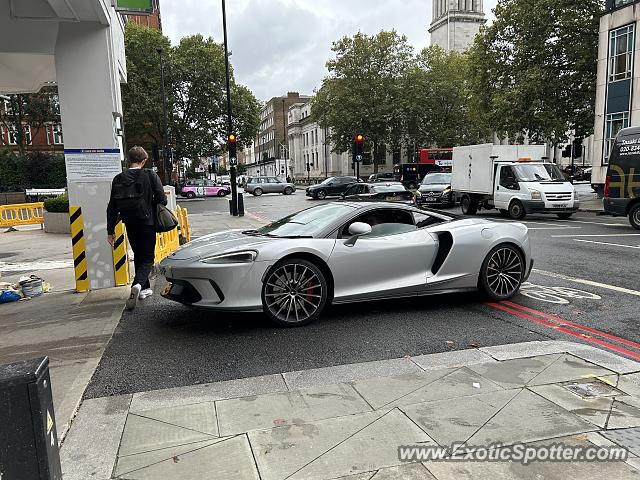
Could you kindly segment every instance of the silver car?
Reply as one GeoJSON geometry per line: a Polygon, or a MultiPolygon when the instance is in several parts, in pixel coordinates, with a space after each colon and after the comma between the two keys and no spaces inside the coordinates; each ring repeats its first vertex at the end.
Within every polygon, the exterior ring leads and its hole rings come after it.
{"type": "Polygon", "coordinates": [[[181,303],[223,311],[262,311],[278,325],[299,326],[316,320],[328,304],[342,303],[480,289],[491,299],[504,300],[513,296],[531,273],[532,263],[527,227],[519,223],[494,222],[486,219],[464,218],[401,204],[349,202],[335,202],[306,209],[258,229],[249,231],[231,230],[202,237],[184,246],[161,262],[160,271],[170,283],[162,294],[167,298],[181,303]]]}
{"type": "Polygon", "coordinates": [[[276,177],[259,176],[257,177],[250,177],[247,179],[247,183],[245,187],[245,192],[250,193],[256,196],[260,196],[264,193],[280,193],[286,195],[292,195],[296,190],[295,184],[283,181],[276,177]]]}

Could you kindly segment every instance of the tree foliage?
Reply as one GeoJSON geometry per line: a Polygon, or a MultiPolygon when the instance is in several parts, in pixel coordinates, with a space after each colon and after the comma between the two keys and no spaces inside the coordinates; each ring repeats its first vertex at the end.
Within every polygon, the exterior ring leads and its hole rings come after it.
{"type": "Polygon", "coordinates": [[[521,140],[526,134],[533,141],[547,141],[556,144],[566,140],[568,130],[575,129],[578,136],[589,134],[593,127],[596,81],[599,21],[603,5],[602,0],[499,0],[495,10],[495,21],[478,35],[470,52],[470,80],[472,92],[471,109],[485,127],[513,140],[521,140]]]}
{"type": "Polygon", "coordinates": [[[0,152],[0,191],[19,191],[29,188],[61,188],[66,186],[66,173],[64,155],[51,155],[40,152],[32,152],[25,155],[18,155],[9,151],[0,152]]]}
{"type": "MultiPolygon", "coordinates": [[[[165,144],[160,67],[160,57],[156,49],[162,48],[165,70],[165,88],[168,102],[170,138],[176,157],[192,159],[220,154],[226,146],[226,100],[224,51],[222,45],[199,34],[183,38],[178,45],[172,47],[168,39],[159,32],[130,22],[126,26],[125,37],[127,53],[128,83],[123,89],[123,101],[125,113],[125,126],[128,141],[139,143],[149,148],[154,144],[161,146],[165,144]]],[[[234,125],[239,145],[248,145],[253,139],[258,130],[260,105],[249,89],[237,83],[231,78],[234,125]]]]}

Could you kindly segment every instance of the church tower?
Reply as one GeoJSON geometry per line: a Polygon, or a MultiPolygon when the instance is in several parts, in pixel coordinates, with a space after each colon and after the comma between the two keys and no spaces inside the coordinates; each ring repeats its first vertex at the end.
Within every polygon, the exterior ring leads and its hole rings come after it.
{"type": "Polygon", "coordinates": [[[464,51],[470,47],[481,26],[486,23],[486,19],[483,8],[483,0],[433,0],[432,21],[429,31],[431,35],[431,45],[437,45],[447,51],[464,51]]]}

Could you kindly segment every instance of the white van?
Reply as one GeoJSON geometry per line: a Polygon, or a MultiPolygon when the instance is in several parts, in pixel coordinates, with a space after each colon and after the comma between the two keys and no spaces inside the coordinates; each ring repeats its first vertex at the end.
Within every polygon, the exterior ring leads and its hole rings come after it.
{"type": "Polygon", "coordinates": [[[514,219],[523,219],[527,213],[548,213],[555,214],[562,219],[569,219],[579,209],[579,201],[573,185],[565,178],[556,165],[545,161],[546,148],[542,145],[510,146],[486,144],[453,148],[452,189],[460,199],[462,212],[471,215],[482,209],[498,209],[503,216],[508,216],[514,219]]]}

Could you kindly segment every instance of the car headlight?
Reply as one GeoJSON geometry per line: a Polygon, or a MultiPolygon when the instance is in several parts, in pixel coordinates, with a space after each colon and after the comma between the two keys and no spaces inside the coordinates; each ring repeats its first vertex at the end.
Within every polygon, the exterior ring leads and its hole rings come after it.
{"type": "Polygon", "coordinates": [[[442,195],[441,196],[445,197],[449,195],[451,192],[451,187],[447,187],[442,191],[442,195]]]}
{"type": "Polygon", "coordinates": [[[419,198],[423,196],[422,192],[421,192],[418,190],[417,189],[414,193],[417,198],[419,198]]]}
{"type": "Polygon", "coordinates": [[[245,251],[242,251],[220,254],[207,257],[200,260],[202,263],[211,264],[222,264],[245,263],[250,263],[254,261],[257,257],[258,253],[253,250],[249,250],[245,251]]]}
{"type": "Polygon", "coordinates": [[[537,190],[531,189],[530,192],[532,200],[541,200],[542,198],[541,192],[537,190]]]}

